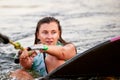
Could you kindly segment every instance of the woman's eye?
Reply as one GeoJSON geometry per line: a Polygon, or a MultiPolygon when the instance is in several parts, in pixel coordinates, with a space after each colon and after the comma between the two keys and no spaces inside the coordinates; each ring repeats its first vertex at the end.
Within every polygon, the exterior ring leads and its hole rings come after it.
{"type": "Polygon", "coordinates": [[[45,31],[41,33],[46,34],[49,33],[45,31]]]}
{"type": "Polygon", "coordinates": [[[53,31],[52,34],[55,34],[57,32],[53,31]]]}

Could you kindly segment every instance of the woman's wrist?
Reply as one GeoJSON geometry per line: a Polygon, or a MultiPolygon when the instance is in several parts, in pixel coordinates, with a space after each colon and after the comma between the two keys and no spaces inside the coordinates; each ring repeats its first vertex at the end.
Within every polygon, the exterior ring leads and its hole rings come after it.
{"type": "Polygon", "coordinates": [[[42,50],[47,51],[48,50],[48,46],[43,44],[39,44],[29,47],[29,50],[42,50]]]}

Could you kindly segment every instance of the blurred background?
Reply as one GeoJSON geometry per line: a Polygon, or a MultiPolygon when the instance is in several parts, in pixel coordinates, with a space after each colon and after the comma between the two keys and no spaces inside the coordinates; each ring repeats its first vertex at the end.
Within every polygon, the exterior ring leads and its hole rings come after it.
{"type": "MultiPolygon", "coordinates": [[[[52,16],[58,19],[61,23],[63,32],[62,35],[64,39],[73,43],[74,43],[77,48],[78,54],[79,54],[99,44],[112,38],[120,35],[120,1],[118,0],[0,0],[0,33],[9,36],[10,39],[14,41],[21,42],[22,46],[27,47],[33,45],[34,41],[34,34],[37,22],[40,19],[47,16],[52,16]]],[[[8,79],[7,75],[10,71],[15,70],[19,68],[19,65],[14,63],[14,56],[18,51],[14,49],[13,45],[8,44],[4,44],[0,43],[0,79],[8,79]]]]}

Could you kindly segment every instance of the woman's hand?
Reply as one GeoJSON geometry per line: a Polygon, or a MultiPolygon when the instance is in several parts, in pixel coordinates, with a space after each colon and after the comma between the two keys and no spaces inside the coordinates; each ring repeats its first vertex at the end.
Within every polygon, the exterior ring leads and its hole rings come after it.
{"type": "Polygon", "coordinates": [[[29,53],[26,48],[25,50],[23,50],[20,56],[20,65],[26,69],[30,69],[32,65],[33,61],[33,59],[34,57],[29,55],[28,53],[29,53]]]}
{"type": "Polygon", "coordinates": [[[28,57],[29,57],[29,55],[27,49],[26,49],[24,50],[23,50],[20,56],[20,59],[24,59],[28,57]]]}

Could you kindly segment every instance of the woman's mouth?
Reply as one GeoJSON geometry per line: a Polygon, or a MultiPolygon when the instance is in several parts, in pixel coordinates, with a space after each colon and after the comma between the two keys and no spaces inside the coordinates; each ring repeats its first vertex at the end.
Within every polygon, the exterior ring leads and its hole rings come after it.
{"type": "Polygon", "coordinates": [[[52,41],[46,41],[47,44],[50,45],[54,42],[52,41]]]}

